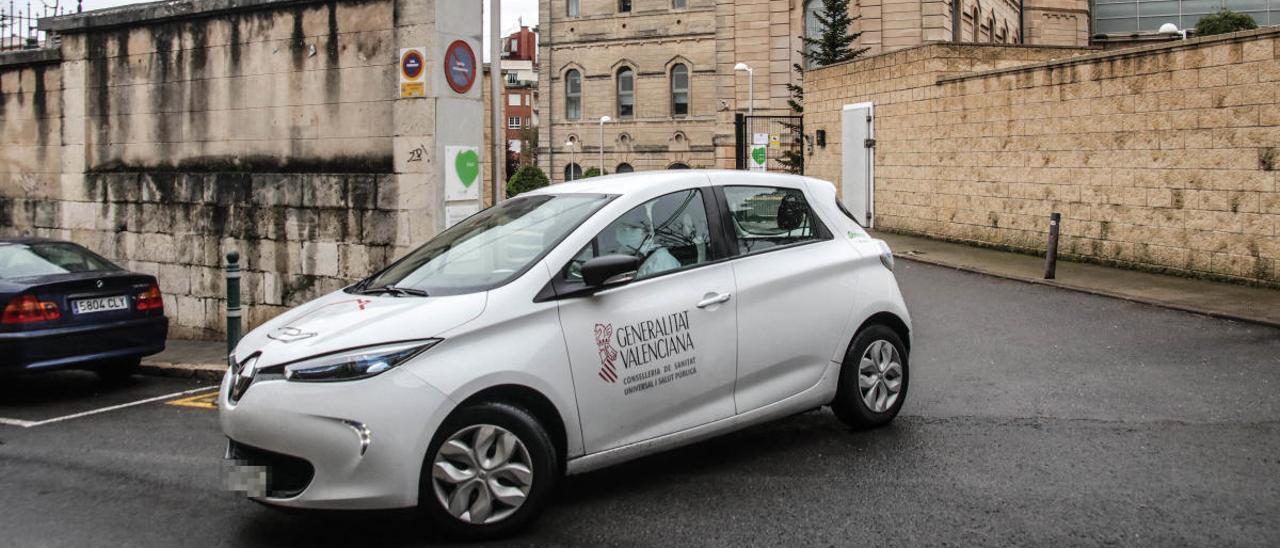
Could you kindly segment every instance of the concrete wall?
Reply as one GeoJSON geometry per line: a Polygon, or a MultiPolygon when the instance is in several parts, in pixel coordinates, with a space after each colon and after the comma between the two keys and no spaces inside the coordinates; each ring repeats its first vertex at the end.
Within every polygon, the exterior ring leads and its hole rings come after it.
{"type": "MultiPolygon", "coordinates": [[[[127,7],[41,21],[61,34],[60,61],[24,62],[9,55],[0,57],[0,143],[0,235],[27,234],[69,239],[83,244],[129,268],[159,276],[174,337],[215,338],[224,330],[223,253],[236,248],[244,258],[243,292],[250,328],[286,309],[369,274],[436,231],[441,221],[431,182],[435,180],[434,102],[397,104],[396,86],[399,33],[404,20],[431,23],[435,11],[400,8],[390,0],[205,0],[127,7]],[[414,146],[429,151],[409,164],[414,146]]],[[[433,45],[430,32],[413,38],[414,45],[433,45]]]]}
{"type": "Polygon", "coordinates": [[[875,222],[880,228],[948,239],[1043,251],[1048,214],[1063,212],[1061,254],[1122,266],[1270,285],[1280,283],[1280,159],[1280,59],[1280,30],[1265,29],[1186,42],[1072,57],[1080,50],[1015,47],[970,48],[939,44],[905,50],[811,72],[807,81],[806,130],[826,129],[829,141],[813,157],[810,174],[840,183],[841,150],[839,111],[844,104],[868,101],[876,103],[875,222]]]}

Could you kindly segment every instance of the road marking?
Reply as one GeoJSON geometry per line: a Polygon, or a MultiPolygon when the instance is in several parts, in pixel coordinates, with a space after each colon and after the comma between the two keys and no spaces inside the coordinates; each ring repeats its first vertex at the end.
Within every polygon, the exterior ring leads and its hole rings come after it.
{"type": "Polygon", "coordinates": [[[217,392],[206,394],[201,394],[167,402],[165,402],[169,405],[216,410],[218,394],[217,392]]]}
{"type": "Polygon", "coordinates": [[[219,386],[208,386],[141,400],[83,412],[39,421],[28,421],[16,419],[0,418],[0,424],[28,428],[50,424],[108,412],[149,403],[177,398],[203,392],[217,390],[219,386]]]}

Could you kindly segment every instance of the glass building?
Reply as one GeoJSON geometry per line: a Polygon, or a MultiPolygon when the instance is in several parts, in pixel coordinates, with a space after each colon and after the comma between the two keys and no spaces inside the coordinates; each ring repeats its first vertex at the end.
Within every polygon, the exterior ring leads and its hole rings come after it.
{"type": "Polygon", "coordinates": [[[1259,26],[1280,25],[1280,0],[1093,0],[1093,34],[1155,32],[1163,23],[1173,23],[1181,29],[1192,29],[1202,16],[1214,13],[1224,8],[1250,15],[1259,26]]]}

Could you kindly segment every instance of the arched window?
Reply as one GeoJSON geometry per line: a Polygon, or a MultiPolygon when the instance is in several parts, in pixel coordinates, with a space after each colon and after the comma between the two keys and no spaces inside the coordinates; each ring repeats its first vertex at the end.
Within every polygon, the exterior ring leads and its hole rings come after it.
{"type": "Polygon", "coordinates": [[[971,15],[971,42],[979,42],[980,20],[980,9],[975,5],[971,15]]]}
{"type": "Polygon", "coordinates": [[[670,165],[667,169],[672,170],[680,170],[691,169],[687,164],[677,162],[670,165]]]}
{"type": "Polygon", "coordinates": [[[623,162],[617,165],[615,172],[619,174],[624,173],[629,173],[634,172],[634,168],[628,163],[623,162]]]}
{"type": "Polygon", "coordinates": [[[570,69],[565,76],[565,113],[566,119],[573,120],[580,119],[582,114],[581,87],[581,73],[575,69],[570,69]]]}
{"type": "Polygon", "coordinates": [[[671,111],[673,116],[685,116],[689,114],[689,74],[688,67],[683,64],[676,64],[671,71],[671,111]]]}
{"type": "Polygon", "coordinates": [[[987,24],[988,36],[988,42],[996,42],[996,30],[994,14],[988,18],[987,24]]]}
{"type": "Polygon", "coordinates": [[[961,6],[961,0],[952,0],[951,8],[952,30],[952,42],[961,42],[963,38],[962,27],[963,12],[961,6]]]}
{"type": "MultiPolygon", "coordinates": [[[[804,5],[804,37],[816,39],[820,37],[823,31],[822,25],[818,18],[818,13],[821,8],[821,0],[807,0],[804,5]]],[[[806,43],[804,49],[806,56],[811,54],[816,50],[816,46],[806,43]]],[[[810,67],[815,66],[806,59],[805,66],[810,67]]]]}
{"type": "Polygon", "coordinates": [[[571,163],[566,165],[564,171],[565,181],[572,181],[582,179],[583,171],[580,165],[576,163],[571,163]]]}
{"type": "Polygon", "coordinates": [[[617,113],[620,118],[631,118],[634,114],[635,90],[635,83],[634,72],[628,67],[623,67],[617,73],[617,113]]]}
{"type": "Polygon", "coordinates": [[[567,0],[567,17],[578,17],[580,14],[580,0],[567,0]]]}

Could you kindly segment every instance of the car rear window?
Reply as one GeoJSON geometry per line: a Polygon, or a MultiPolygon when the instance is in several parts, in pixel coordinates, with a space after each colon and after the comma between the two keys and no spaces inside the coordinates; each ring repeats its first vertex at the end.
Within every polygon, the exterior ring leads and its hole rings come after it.
{"type": "Polygon", "coordinates": [[[16,278],[71,273],[118,270],[112,263],[75,244],[55,242],[47,243],[0,243],[0,278],[16,278]]]}

